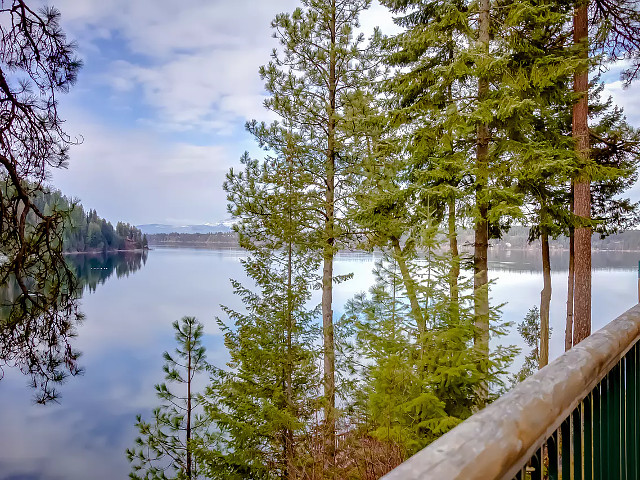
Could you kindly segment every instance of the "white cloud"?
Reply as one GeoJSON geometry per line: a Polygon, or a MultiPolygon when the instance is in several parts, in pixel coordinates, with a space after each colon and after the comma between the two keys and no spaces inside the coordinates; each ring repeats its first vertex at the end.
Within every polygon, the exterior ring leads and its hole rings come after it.
{"type": "Polygon", "coordinates": [[[635,127],[640,127],[640,87],[637,83],[633,83],[630,87],[625,88],[622,82],[620,80],[605,84],[605,87],[603,91],[602,99],[605,100],[608,96],[612,97],[614,103],[624,109],[624,113],[629,123],[635,127]]]}
{"type": "MultiPolygon", "coordinates": [[[[156,122],[144,119],[159,128],[179,131],[192,130],[226,132],[223,125],[256,117],[263,119],[266,113],[259,100],[263,94],[263,85],[258,75],[258,66],[268,63],[270,53],[276,42],[271,36],[270,22],[278,12],[290,12],[300,4],[294,0],[274,0],[258,2],[254,0],[188,0],[177,3],[172,0],[113,0],[106,2],[99,0],[59,0],[57,4],[63,14],[63,24],[78,41],[89,62],[99,40],[119,41],[125,45],[120,58],[115,58],[106,66],[102,79],[94,80],[107,84],[117,93],[129,92],[139,86],[146,103],[154,108],[157,114],[156,122]]],[[[376,2],[362,17],[362,30],[369,33],[379,24],[386,33],[397,31],[387,10],[376,2]]]]}
{"type": "Polygon", "coordinates": [[[180,219],[187,223],[200,223],[204,221],[214,221],[226,217],[226,200],[221,184],[228,168],[236,163],[243,150],[241,145],[230,144],[208,145],[199,146],[183,142],[172,142],[165,140],[161,134],[140,130],[107,128],[82,115],[71,117],[68,128],[81,129],[84,139],[83,143],[72,148],[70,170],[55,171],[52,183],[67,195],[79,197],[86,208],[95,208],[100,215],[112,221],[124,220],[135,224],[155,222],[164,223],[170,219],[180,219]]]}
{"type": "MultiPolygon", "coordinates": [[[[300,4],[298,0],[186,0],[179,2],[171,0],[54,0],[62,15],[62,26],[69,36],[77,40],[86,66],[70,98],[65,100],[60,112],[68,120],[66,131],[84,136],[84,143],[71,149],[70,170],[55,172],[52,182],[66,194],[79,196],[86,208],[95,208],[103,216],[113,221],[187,223],[215,222],[226,217],[226,199],[221,187],[226,172],[246,149],[258,151],[250,137],[238,135],[246,119],[270,121],[276,117],[262,106],[266,94],[257,69],[269,61],[272,48],[278,46],[271,36],[270,22],[278,12],[291,12],[300,4]],[[110,111],[100,111],[104,102],[97,101],[95,91],[106,92],[110,111]],[[198,138],[198,146],[188,143],[193,138],[198,138]]],[[[376,3],[362,18],[363,30],[372,31],[373,26],[381,24],[385,33],[393,26],[388,11],[376,3]]]]}
{"type": "Polygon", "coordinates": [[[128,93],[139,87],[144,101],[154,109],[155,119],[144,118],[145,122],[160,129],[180,131],[196,130],[229,133],[227,125],[264,114],[261,100],[263,85],[258,75],[258,67],[268,62],[271,49],[276,45],[271,36],[270,21],[279,12],[293,10],[297,3],[293,0],[258,2],[251,0],[224,1],[190,0],[177,3],[171,0],[114,0],[107,2],[100,0],[59,0],[58,5],[63,14],[63,25],[76,38],[89,61],[98,41],[106,39],[124,44],[119,58],[113,58],[104,68],[103,76],[89,79],[110,86],[116,94],[128,93]]]}

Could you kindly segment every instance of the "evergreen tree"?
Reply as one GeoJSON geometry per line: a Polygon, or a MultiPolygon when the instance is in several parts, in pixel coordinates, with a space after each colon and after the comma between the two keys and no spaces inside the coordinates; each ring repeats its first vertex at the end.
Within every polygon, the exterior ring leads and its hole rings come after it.
{"type": "Polygon", "coordinates": [[[231,359],[228,370],[216,369],[206,392],[208,415],[220,434],[220,441],[215,450],[200,452],[211,478],[301,478],[307,470],[322,472],[325,463],[315,453],[312,421],[317,410],[320,379],[316,364],[318,353],[315,346],[317,331],[318,309],[307,309],[312,286],[317,283],[318,255],[313,249],[315,232],[312,226],[308,187],[310,174],[299,168],[299,139],[291,130],[276,123],[270,126],[254,124],[248,125],[271,154],[262,163],[243,155],[244,172],[230,172],[225,183],[230,211],[239,221],[235,226],[241,246],[248,250],[249,258],[242,260],[246,273],[255,282],[256,292],[232,280],[236,295],[242,298],[246,311],[240,312],[224,307],[234,325],[221,324],[231,359]]]}
{"type": "Polygon", "coordinates": [[[266,89],[271,95],[264,105],[281,117],[297,135],[300,168],[310,174],[310,181],[307,187],[313,194],[309,196],[309,209],[317,213],[312,220],[316,233],[315,250],[322,254],[322,292],[324,391],[325,452],[331,463],[334,456],[337,415],[336,406],[336,384],[333,306],[333,286],[337,278],[334,274],[334,257],[337,250],[348,236],[350,230],[344,215],[354,181],[354,165],[357,161],[350,152],[354,146],[350,123],[345,116],[345,110],[356,92],[365,88],[367,79],[376,73],[370,67],[368,52],[362,47],[363,37],[354,35],[360,13],[370,5],[370,0],[302,0],[303,8],[298,8],[291,14],[279,14],[273,22],[274,35],[280,42],[282,52],[274,51],[271,62],[259,71],[266,82],[266,89]]]}
{"type": "Polygon", "coordinates": [[[163,368],[166,380],[172,384],[178,384],[182,390],[177,391],[162,383],[156,386],[156,395],[163,403],[153,411],[153,421],[145,422],[138,414],[136,426],[140,435],[136,440],[136,446],[126,451],[127,457],[132,464],[131,479],[165,479],[188,480],[203,478],[199,462],[192,457],[193,444],[208,445],[213,441],[208,431],[208,421],[198,412],[201,402],[200,397],[194,390],[194,378],[207,369],[205,349],[202,345],[203,325],[193,317],[184,316],[180,321],[173,322],[177,346],[174,355],[164,352],[163,357],[166,363],[163,368]]]}
{"type": "MultiPolygon", "coordinates": [[[[430,199],[447,201],[450,220],[449,234],[452,254],[456,252],[455,231],[456,199],[463,198],[471,207],[468,212],[474,225],[474,279],[476,332],[475,341],[480,363],[489,356],[489,306],[487,253],[489,238],[500,236],[512,219],[521,217],[522,193],[517,187],[518,162],[541,154],[567,168],[573,158],[565,152],[567,140],[556,145],[536,133],[536,117],[553,109],[549,107],[567,101],[566,81],[580,63],[565,47],[566,25],[571,13],[568,6],[549,1],[524,1],[493,4],[486,0],[475,3],[460,1],[432,2],[389,0],[384,2],[395,14],[402,13],[396,22],[407,30],[388,41],[390,64],[405,68],[388,84],[396,97],[398,117],[412,140],[410,150],[415,171],[414,180],[430,199]]],[[[453,268],[450,275],[451,291],[455,291],[453,268]]]]}
{"type": "Polygon", "coordinates": [[[535,373],[541,366],[540,337],[540,313],[537,307],[532,307],[528,312],[523,320],[518,326],[518,330],[522,338],[528,347],[533,349],[525,355],[523,364],[519,371],[511,378],[511,383],[513,387],[535,373]]]}
{"type": "Polygon", "coordinates": [[[452,317],[451,300],[447,287],[449,272],[448,255],[433,255],[428,261],[413,260],[413,270],[429,271],[428,275],[418,276],[418,284],[429,300],[423,311],[427,321],[427,329],[421,334],[412,316],[400,270],[394,258],[388,254],[376,267],[376,282],[370,291],[370,297],[360,294],[348,304],[347,312],[356,322],[358,352],[362,357],[359,362],[363,366],[360,376],[362,386],[359,409],[363,409],[367,432],[379,440],[399,446],[404,459],[413,454],[471,415],[483,400],[478,385],[492,385],[494,395],[499,391],[505,366],[513,359],[514,349],[497,348],[492,356],[487,374],[479,369],[473,342],[474,332],[473,297],[469,282],[462,282],[456,315],[452,317]]]}
{"type": "Polygon", "coordinates": [[[60,26],[60,12],[53,8],[25,0],[7,0],[0,5],[0,64],[0,256],[0,287],[16,285],[21,293],[15,300],[21,313],[0,324],[0,368],[5,365],[15,366],[31,376],[34,386],[39,390],[38,399],[43,402],[55,397],[50,385],[78,372],[77,353],[68,344],[69,333],[79,318],[73,293],[76,289],[75,281],[63,258],[61,226],[69,213],[52,208],[48,213],[35,202],[52,170],[67,165],[69,146],[73,143],[63,128],[63,121],[60,116],[59,99],[75,82],[82,63],[76,56],[74,43],[69,40],[60,26]]]}
{"type": "Polygon", "coordinates": [[[640,12],[636,3],[623,0],[604,1],[600,0],[578,0],[572,3],[574,8],[573,23],[573,42],[583,61],[580,69],[575,72],[573,89],[577,97],[573,110],[572,131],[576,150],[581,167],[574,177],[573,186],[573,212],[580,221],[576,226],[572,244],[571,253],[575,255],[575,263],[570,270],[568,308],[573,316],[573,346],[591,334],[591,213],[590,136],[588,120],[589,114],[589,66],[594,63],[590,55],[594,55],[607,62],[630,60],[629,65],[623,72],[622,77],[628,85],[640,73],[640,12]],[[590,26],[595,34],[590,37],[590,26]]]}

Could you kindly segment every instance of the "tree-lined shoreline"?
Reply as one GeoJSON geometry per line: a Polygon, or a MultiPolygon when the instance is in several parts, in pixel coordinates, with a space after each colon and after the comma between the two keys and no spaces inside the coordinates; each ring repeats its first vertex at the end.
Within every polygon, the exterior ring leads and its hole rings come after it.
{"type": "MultiPolygon", "coordinates": [[[[147,235],[149,246],[177,246],[208,248],[214,249],[219,248],[241,248],[237,233],[225,233],[204,234],[178,233],[154,234],[147,235]]],[[[601,238],[600,234],[592,234],[592,251],[603,251],[640,252],[640,230],[629,230],[601,238]]],[[[490,249],[513,250],[528,250],[535,251],[540,249],[540,240],[529,241],[529,228],[516,226],[503,233],[501,239],[494,239],[489,242],[490,249]]],[[[457,235],[459,239],[459,247],[461,251],[472,251],[473,230],[458,230],[457,235]]],[[[549,249],[556,251],[569,251],[569,237],[560,236],[549,241],[549,249]]]]}

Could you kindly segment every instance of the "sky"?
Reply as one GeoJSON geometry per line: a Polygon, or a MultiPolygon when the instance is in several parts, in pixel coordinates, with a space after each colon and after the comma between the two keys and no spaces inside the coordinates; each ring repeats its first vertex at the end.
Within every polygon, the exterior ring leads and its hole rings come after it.
{"type": "MultiPolygon", "coordinates": [[[[65,130],[80,143],[71,148],[68,169],[53,172],[51,183],[68,196],[80,199],[86,209],[92,208],[112,222],[123,221],[134,224],[161,223],[176,225],[216,223],[229,218],[222,183],[228,169],[240,166],[239,158],[245,150],[256,156],[261,154],[252,137],[243,128],[247,120],[271,121],[275,118],[261,106],[267,95],[258,74],[259,66],[268,63],[271,50],[278,45],[271,36],[270,23],[278,12],[291,12],[300,3],[296,0],[72,0],[54,0],[52,4],[62,12],[61,24],[68,36],[78,43],[78,54],[84,63],[76,85],[61,99],[59,112],[66,121],[65,130]]],[[[625,110],[632,124],[640,127],[640,84],[623,91],[615,70],[602,77],[608,82],[607,90],[625,110]]],[[[378,25],[384,34],[397,32],[391,17],[384,7],[376,3],[361,18],[362,30],[366,35],[378,25]]]]}

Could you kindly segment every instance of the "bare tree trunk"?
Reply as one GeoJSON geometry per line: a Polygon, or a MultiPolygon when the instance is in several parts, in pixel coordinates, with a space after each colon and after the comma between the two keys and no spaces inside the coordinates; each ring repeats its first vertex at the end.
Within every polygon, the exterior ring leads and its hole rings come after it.
{"type": "MultiPolygon", "coordinates": [[[[190,445],[189,445],[191,437],[191,425],[192,403],[191,384],[193,376],[192,371],[192,346],[190,342],[188,346],[187,382],[187,409],[186,413],[187,417],[186,422],[186,476],[188,480],[191,480],[192,476],[192,462],[190,445]]],[[[190,326],[189,324],[188,341],[191,342],[192,338],[191,324],[190,326]]]]}
{"type": "MultiPolygon", "coordinates": [[[[293,320],[292,309],[292,292],[293,248],[291,237],[289,237],[287,252],[287,330],[286,345],[287,349],[286,358],[285,392],[286,396],[286,405],[290,414],[295,415],[295,411],[293,403],[293,378],[292,339],[293,320]]],[[[293,446],[294,442],[292,428],[285,428],[284,448],[286,467],[284,478],[289,479],[293,478],[294,450],[293,446]]],[[[288,229],[288,236],[292,235],[294,226],[292,216],[292,196],[293,192],[292,181],[292,170],[291,159],[289,159],[289,172],[288,218],[289,222],[288,229]]]]}
{"type": "Polygon", "coordinates": [[[541,235],[542,262],[543,268],[543,288],[541,292],[540,309],[540,345],[539,368],[542,368],[548,364],[549,354],[549,320],[550,304],[552,292],[549,244],[548,234],[545,228],[542,228],[541,235]]]}
{"type": "MultiPolygon", "coordinates": [[[[568,280],[567,303],[567,310],[565,330],[565,352],[572,348],[573,340],[573,316],[574,294],[574,275],[575,271],[574,262],[575,251],[574,240],[574,229],[571,225],[569,232],[569,251],[568,280]]],[[[573,184],[572,182],[571,193],[571,210],[573,214],[573,184]]]]}
{"type": "Polygon", "coordinates": [[[421,336],[426,332],[426,322],[417,297],[417,291],[415,283],[409,271],[404,254],[400,246],[399,240],[395,237],[391,237],[391,241],[394,252],[394,257],[400,269],[402,276],[404,285],[410,302],[411,312],[417,325],[419,334],[421,336]]]}
{"type": "MultiPolygon", "coordinates": [[[[591,334],[591,227],[579,226],[575,230],[575,276],[573,345],[577,344],[591,334]]],[[[575,74],[574,81],[574,91],[581,96],[573,108],[573,123],[572,128],[578,157],[582,162],[586,162],[589,156],[588,107],[588,70],[585,68],[575,74]]],[[[584,170],[575,180],[574,197],[574,210],[576,215],[584,219],[590,219],[591,209],[590,179],[584,170]]],[[[588,2],[586,1],[576,8],[574,15],[574,43],[578,45],[588,42],[588,2]]],[[[587,58],[588,51],[585,47],[582,57],[587,58]]]]}
{"type": "MultiPolygon", "coordinates": [[[[476,178],[476,195],[477,217],[475,223],[474,261],[474,285],[475,331],[474,344],[478,357],[480,373],[486,373],[488,368],[489,346],[489,309],[488,286],[488,263],[487,259],[488,247],[488,202],[486,196],[486,190],[488,182],[489,142],[490,134],[488,124],[480,124],[477,131],[476,178]]],[[[480,0],[479,21],[478,25],[479,33],[479,41],[482,46],[482,54],[489,55],[490,7],[490,0],[480,0]]],[[[479,77],[478,82],[478,98],[481,103],[487,96],[489,92],[489,80],[485,77],[479,77]]],[[[478,407],[483,408],[486,404],[488,393],[488,386],[484,384],[479,387],[478,394],[479,399],[478,407]]]]}
{"type": "Polygon", "coordinates": [[[459,319],[459,297],[458,278],[460,274],[460,263],[456,227],[456,213],[455,198],[448,199],[448,232],[451,260],[451,264],[449,276],[450,302],[450,308],[452,319],[456,321],[459,319]]]}
{"type": "Polygon", "coordinates": [[[325,216],[322,289],[322,298],[321,303],[323,323],[324,374],[323,381],[325,401],[325,451],[329,465],[334,466],[335,462],[336,430],[335,391],[335,355],[332,299],[334,247],[335,241],[335,218],[334,213],[335,191],[335,166],[336,150],[335,139],[336,131],[335,116],[337,85],[336,72],[336,7],[335,0],[331,1],[331,43],[329,63],[329,79],[328,92],[329,96],[327,150],[325,171],[326,179],[325,204],[325,216]]]}

